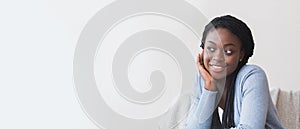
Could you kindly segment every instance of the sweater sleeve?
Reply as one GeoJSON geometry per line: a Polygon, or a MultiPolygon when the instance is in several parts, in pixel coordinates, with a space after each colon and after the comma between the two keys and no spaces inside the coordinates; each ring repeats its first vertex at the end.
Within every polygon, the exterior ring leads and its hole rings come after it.
{"type": "Polygon", "coordinates": [[[218,92],[216,91],[212,91],[206,90],[201,82],[201,77],[200,79],[199,75],[194,86],[198,91],[199,92],[194,92],[197,94],[192,96],[194,96],[194,97],[189,113],[186,123],[185,128],[188,129],[210,129],[211,124],[212,120],[212,115],[216,107],[217,96],[218,92]]]}
{"type": "Polygon", "coordinates": [[[237,124],[236,129],[264,129],[265,127],[266,120],[268,109],[269,99],[269,91],[267,78],[264,72],[261,68],[257,67],[254,67],[256,68],[252,69],[245,74],[246,75],[241,78],[242,79],[240,83],[241,88],[236,90],[241,90],[242,103],[240,117],[240,121],[238,125],[237,124]]]}

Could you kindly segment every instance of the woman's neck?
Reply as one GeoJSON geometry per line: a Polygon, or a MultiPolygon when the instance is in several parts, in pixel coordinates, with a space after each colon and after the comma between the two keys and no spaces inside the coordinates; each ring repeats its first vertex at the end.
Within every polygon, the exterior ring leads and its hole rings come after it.
{"type": "Polygon", "coordinates": [[[231,79],[232,77],[231,76],[227,76],[225,81],[222,82],[226,84],[222,86],[224,87],[221,89],[219,89],[220,94],[221,92],[220,96],[221,98],[218,104],[218,107],[221,107],[224,111],[226,100],[227,90],[230,84],[231,79]]]}

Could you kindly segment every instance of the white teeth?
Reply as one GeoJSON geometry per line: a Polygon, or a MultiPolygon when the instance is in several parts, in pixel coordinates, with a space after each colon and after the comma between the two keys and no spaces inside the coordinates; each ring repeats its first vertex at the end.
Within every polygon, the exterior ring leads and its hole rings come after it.
{"type": "Polygon", "coordinates": [[[222,68],[222,67],[214,65],[213,66],[213,67],[218,68],[222,68]]]}

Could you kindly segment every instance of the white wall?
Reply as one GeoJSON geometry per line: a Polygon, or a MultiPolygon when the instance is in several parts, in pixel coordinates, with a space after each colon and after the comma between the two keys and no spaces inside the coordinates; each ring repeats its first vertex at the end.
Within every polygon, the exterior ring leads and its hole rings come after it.
{"type": "MultiPolygon", "coordinates": [[[[112,0],[12,0],[10,1],[0,1],[0,63],[0,128],[11,129],[27,128],[36,129],[96,129],[96,127],[86,116],[81,109],[74,92],[72,76],[72,62],[75,46],[80,33],[87,21],[99,10],[112,0]]],[[[278,87],[289,90],[292,89],[300,89],[300,83],[298,80],[300,72],[300,62],[297,56],[300,55],[300,23],[299,10],[300,1],[293,0],[272,1],[250,0],[246,1],[236,0],[216,1],[218,0],[198,0],[198,6],[210,20],[215,16],[226,14],[231,14],[240,18],[246,22],[252,29],[256,43],[255,53],[250,62],[262,66],[266,71],[269,78],[271,87],[278,87]]]]}

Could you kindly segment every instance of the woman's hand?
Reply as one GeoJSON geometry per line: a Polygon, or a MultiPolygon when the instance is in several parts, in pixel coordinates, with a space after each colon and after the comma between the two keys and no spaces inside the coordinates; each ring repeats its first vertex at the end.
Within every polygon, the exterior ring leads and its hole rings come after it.
{"type": "Polygon", "coordinates": [[[211,75],[205,68],[204,63],[202,59],[203,59],[204,49],[201,54],[199,53],[198,55],[197,62],[199,70],[199,72],[205,83],[205,88],[206,90],[215,91],[217,90],[216,83],[216,81],[211,75]]]}

